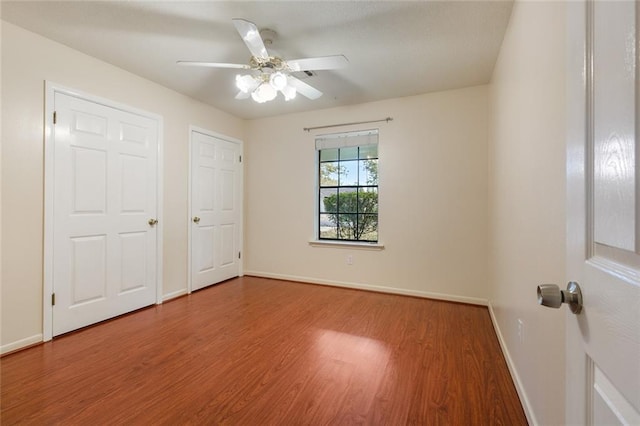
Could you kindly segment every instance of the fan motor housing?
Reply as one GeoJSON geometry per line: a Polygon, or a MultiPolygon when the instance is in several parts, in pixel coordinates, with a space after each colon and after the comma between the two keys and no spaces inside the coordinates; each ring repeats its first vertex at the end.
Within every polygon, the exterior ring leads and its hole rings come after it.
{"type": "Polygon", "coordinates": [[[259,70],[264,72],[279,71],[287,70],[286,62],[280,58],[276,57],[270,57],[267,59],[263,59],[252,56],[249,63],[252,69],[259,70]]]}

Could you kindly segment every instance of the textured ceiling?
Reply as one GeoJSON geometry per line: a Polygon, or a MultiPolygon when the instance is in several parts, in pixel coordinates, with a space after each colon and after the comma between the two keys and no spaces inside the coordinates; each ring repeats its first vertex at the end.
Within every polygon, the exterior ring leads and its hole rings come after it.
{"type": "Polygon", "coordinates": [[[242,118],[255,118],[365,102],[488,83],[507,27],[512,5],[512,1],[296,1],[229,2],[211,1],[130,1],[126,2],[104,1],[2,1],[2,19],[88,54],[242,118]],[[233,25],[231,18],[242,18],[255,22],[258,27],[272,29],[278,34],[268,51],[287,59],[344,54],[350,61],[348,68],[332,71],[318,71],[304,81],[324,92],[323,97],[313,101],[300,96],[287,103],[280,96],[272,102],[257,104],[251,100],[237,100],[234,80],[237,70],[175,66],[177,60],[248,63],[250,54],[233,25]]]}

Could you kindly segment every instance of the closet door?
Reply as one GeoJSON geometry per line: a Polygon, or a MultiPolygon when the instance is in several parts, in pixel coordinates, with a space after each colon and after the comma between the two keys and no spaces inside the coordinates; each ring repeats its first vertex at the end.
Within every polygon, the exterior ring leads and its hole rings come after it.
{"type": "Polygon", "coordinates": [[[240,207],[240,147],[238,143],[228,141],[194,130],[191,135],[191,292],[239,275],[240,269],[240,226],[241,222],[240,207]]]}
{"type": "Polygon", "coordinates": [[[52,320],[54,336],[156,303],[157,280],[156,271],[158,237],[157,232],[157,216],[158,120],[63,93],[55,92],[55,123],[53,127],[53,204],[54,208],[53,229],[53,305],[52,320]]]}

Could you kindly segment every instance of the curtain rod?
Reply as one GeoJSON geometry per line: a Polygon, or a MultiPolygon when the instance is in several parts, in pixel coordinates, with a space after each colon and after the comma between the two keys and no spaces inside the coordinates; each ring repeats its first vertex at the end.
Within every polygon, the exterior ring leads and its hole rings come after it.
{"type": "Polygon", "coordinates": [[[387,117],[383,119],[366,121],[355,122],[336,124],[320,126],[303,128],[304,131],[308,132],[312,130],[328,128],[346,126],[356,125],[360,124],[364,124],[380,122],[388,122],[393,120],[393,118],[391,117],[387,117]]]}

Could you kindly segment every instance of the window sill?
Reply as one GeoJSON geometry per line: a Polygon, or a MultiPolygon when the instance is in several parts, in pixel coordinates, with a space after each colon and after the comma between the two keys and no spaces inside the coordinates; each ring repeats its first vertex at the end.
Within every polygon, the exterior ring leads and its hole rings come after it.
{"type": "Polygon", "coordinates": [[[309,240],[309,245],[313,247],[321,247],[325,248],[329,247],[338,248],[346,248],[353,249],[368,250],[379,251],[384,249],[384,244],[380,243],[381,242],[375,243],[361,242],[343,241],[321,240],[309,240]]]}

